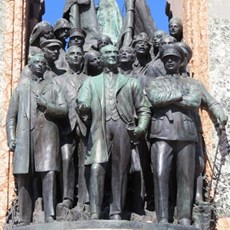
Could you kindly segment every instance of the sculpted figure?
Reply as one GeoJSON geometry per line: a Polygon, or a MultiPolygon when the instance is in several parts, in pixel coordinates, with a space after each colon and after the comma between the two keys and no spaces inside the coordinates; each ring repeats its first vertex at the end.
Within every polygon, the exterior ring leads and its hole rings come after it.
{"type": "Polygon", "coordinates": [[[151,57],[150,52],[151,44],[149,43],[149,39],[146,33],[143,32],[141,33],[135,37],[134,38],[132,45],[133,49],[134,48],[136,55],[136,60],[133,65],[134,72],[137,74],[143,73],[142,72],[147,64],[148,63],[151,61],[151,57]]]}
{"type": "Polygon", "coordinates": [[[49,78],[44,78],[44,73],[46,69],[46,61],[43,55],[34,55],[29,62],[29,67],[32,73],[31,78],[23,79],[16,88],[11,99],[6,121],[7,139],[10,150],[14,152],[13,173],[16,178],[18,186],[18,195],[20,222],[21,226],[29,224],[32,220],[33,194],[32,190],[33,186],[33,178],[39,174],[42,182],[42,192],[45,216],[45,222],[52,222],[55,218],[56,184],[56,173],[60,171],[59,142],[59,131],[57,125],[57,120],[67,116],[68,110],[65,99],[58,85],[49,78]]]}
{"type": "Polygon", "coordinates": [[[159,45],[160,41],[163,36],[167,35],[167,33],[166,32],[161,30],[158,30],[154,32],[151,40],[152,44],[153,52],[154,56],[156,57],[159,51],[159,45]]]}
{"type": "Polygon", "coordinates": [[[127,182],[127,175],[129,171],[129,167],[131,154],[131,144],[130,142],[132,138],[138,138],[144,135],[148,127],[150,115],[150,111],[146,103],[142,88],[137,79],[127,77],[118,73],[117,66],[117,48],[112,45],[107,45],[100,50],[102,60],[104,67],[103,73],[92,78],[88,78],[83,84],[78,99],[78,110],[82,115],[88,114],[91,118],[91,122],[87,150],[88,154],[86,156],[85,163],[91,169],[90,178],[90,203],[91,219],[97,219],[100,217],[104,186],[105,172],[109,157],[111,160],[111,199],[109,215],[111,219],[120,220],[123,209],[126,196],[127,182]]]}
{"type": "Polygon", "coordinates": [[[82,48],[83,50],[83,45],[85,44],[86,32],[83,30],[79,28],[73,28],[70,30],[70,34],[69,47],[73,46],[77,46],[82,48]]]}
{"type": "Polygon", "coordinates": [[[174,37],[167,35],[165,35],[160,39],[159,44],[159,51],[157,55],[152,61],[148,63],[143,71],[147,78],[150,77],[150,78],[154,78],[165,75],[166,73],[163,63],[160,57],[160,53],[164,46],[170,44],[176,43],[176,39],[174,37]]]}
{"type": "Polygon", "coordinates": [[[179,42],[182,40],[183,36],[183,28],[182,21],[178,18],[171,18],[168,25],[169,30],[169,34],[172,36],[179,42]]]}
{"type": "MultiPolygon", "coordinates": [[[[132,188],[131,189],[132,192],[130,202],[132,210],[133,211],[140,214],[143,214],[144,208],[144,200],[145,192],[147,195],[147,208],[150,209],[150,207],[153,203],[153,177],[150,162],[150,156],[145,137],[139,139],[134,143],[132,143],[132,150],[130,179],[132,188]]],[[[133,48],[128,46],[126,47],[122,47],[119,51],[118,59],[119,61],[119,72],[123,74],[128,77],[135,78],[139,80],[142,85],[142,76],[134,74],[132,66],[135,61],[136,57],[135,52],[133,48]]]]}
{"type": "Polygon", "coordinates": [[[217,123],[223,126],[227,123],[227,118],[221,106],[207,91],[202,83],[191,78],[179,76],[179,70],[184,58],[184,54],[180,47],[173,44],[164,47],[161,56],[166,71],[166,75],[158,78],[149,78],[146,85],[146,93],[153,107],[152,121],[149,136],[151,144],[151,156],[154,172],[155,203],[157,218],[160,223],[167,223],[169,217],[168,212],[169,184],[169,173],[173,160],[175,158],[177,183],[177,214],[179,224],[189,226],[191,222],[192,207],[194,196],[195,159],[195,145],[198,140],[198,136],[196,126],[194,119],[194,112],[201,106],[205,108],[209,113],[214,123],[217,123]]]}
{"type": "MultiPolygon", "coordinates": [[[[68,63],[69,67],[67,72],[63,75],[56,77],[55,80],[60,86],[66,98],[69,110],[68,117],[59,122],[60,124],[61,153],[62,157],[62,184],[63,194],[62,203],[58,204],[58,209],[64,206],[69,209],[73,208],[74,200],[75,173],[74,160],[74,154],[78,148],[77,148],[82,141],[82,138],[86,138],[86,127],[81,121],[78,115],[75,110],[76,104],[76,98],[78,98],[78,93],[79,89],[84,81],[88,77],[82,73],[84,59],[83,52],[81,48],[76,46],[72,46],[66,50],[66,59],[68,63]]],[[[79,159],[84,159],[84,155],[82,151],[82,153],[78,153],[79,159]]]]}
{"type": "Polygon", "coordinates": [[[110,44],[113,44],[111,39],[108,35],[102,34],[99,38],[97,42],[97,49],[98,51],[103,47],[110,44]]]}
{"type": "Polygon", "coordinates": [[[54,32],[56,39],[60,40],[62,44],[61,48],[60,49],[60,53],[58,58],[59,59],[55,61],[55,66],[59,69],[67,70],[68,66],[68,64],[65,58],[66,38],[67,39],[69,36],[70,28],[70,24],[66,19],[62,18],[58,20],[57,20],[54,25],[54,32]]]}
{"type": "Polygon", "coordinates": [[[58,39],[48,39],[50,40],[46,40],[41,43],[41,48],[47,62],[48,70],[46,74],[49,74],[51,78],[52,77],[56,77],[56,76],[64,74],[66,71],[67,70],[59,69],[55,63],[59,58],[60,52],[60,51],[62,44],[58,39]]]}
{"type": "Polygon", "coordinates": [[[37,54],[42,53],[40,47],[41,49],[40,44],[44,41],[45,41],[49,39],[53,39],[54,37],[54,32],[53,28],[49,22],[45,21],[40,21],[42,22],[37,23],[33,29],[33,30],[30,36],[29,42],[30,46],[29,51],[29,58],[34,55],[37,54]]]}
{"type": "Polygon", "coordinates": [[[70,27],[71,29],[70,24],[66,19],[62,18],[58,20],[57,20],[54,25],[54,33],[56,38],[61,41],[63,45],[62,44],[62,49],[65,49],[66,45],[66,39],[69,37],[70,27]]]}
{"type": "Polygon", "coordinates": [[[103,70],[102,62],[101,61],[100,54],[99,52],[94,50],[89,50],[91,51],[86,52],[84,57],[85,61],[84,66],[84,71],[83,71],[86,75],[91,76],[95,76],[101,74],[103,70]]]}
{"type": "Polygon", "coordinates": [[[63,14],[63,18],[66,18],[70,23],[72,28],[80,28],[84,30],[86,32],[87,36],[86,40],[90,42],[93,40],[96,40],[99,36],[100,35],[99,28],[97,20],[95,7],[94,0],[66,0],[66,1],[63,14]]]}

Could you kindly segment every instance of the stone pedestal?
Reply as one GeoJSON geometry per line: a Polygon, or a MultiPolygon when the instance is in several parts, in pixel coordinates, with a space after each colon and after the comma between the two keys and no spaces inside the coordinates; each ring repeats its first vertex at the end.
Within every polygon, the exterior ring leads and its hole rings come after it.
{"type": "MultiPolygon", "coordinates": [[[[192,227],[186,227],[178,225],[166,224],[146,223],[134,222],[126,221],[122,221],[100,220],[94,221],[90,220],[92,221],[84,221],[62,222],[58,222],[42,224],[32,224],[28,226],[21,227],[17,227],[12,229],[18,230],[48,230],[46,229],[53,230],[86,230],[84,229],[93,230],[97,230],[101,229],[106,230],[118,229],[123,230],[198,230],[198,229],[191,226],[192,227]]],[[[8,230],[13,228],[8,228],[5,226],[4,230],[8,230]]]]}

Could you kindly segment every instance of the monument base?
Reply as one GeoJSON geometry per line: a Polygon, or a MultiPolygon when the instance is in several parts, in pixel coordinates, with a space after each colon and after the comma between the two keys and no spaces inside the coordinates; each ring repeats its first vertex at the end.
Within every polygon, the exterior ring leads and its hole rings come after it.
{"type": "Polygon", "coordinates": [[[82,230],[86,229],[91,230],[101,230],[99,229],[108,230],[116,229],[125,230],[131,230],[129,229],[138,230],[199,230],[199,229],[192,226],[191,227],[187,227],[179,225],[173,224],[169,224],[149,223],[145,223],[132,221],[128,221],[122,220],[123,221],[107,220],[90,220],[86,221],[80,221],[60,222],[56,221],[51,223],[31,224],[27,226],[19,227],[14,227],[7,225],[5,225],[3,229],[6,230],[12,229],[19,230],[74,230],[82,230]]]}

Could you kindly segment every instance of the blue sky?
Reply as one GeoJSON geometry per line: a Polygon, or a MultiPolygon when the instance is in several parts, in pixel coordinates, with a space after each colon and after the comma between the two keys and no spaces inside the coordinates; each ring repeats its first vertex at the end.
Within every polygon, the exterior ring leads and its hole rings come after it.
{"type": "MultiPolygon", "coordinates": [[[[165,10],[166,0],[146,0],[150,8],[153,19],[154,19],[158,29],[165,30],[167,33],[168,31],[167,23],[168,24],[167,18],[165,14],[165,10]]],[[[43,20],[47,20],[48,21],[53,25],[57,19],[58,19],[62,16],[62,12],[64,8],[65,0],[46,0],[45,2],[46,12],[44,16],[43,15],[43,20]]],[[[117,0],[118,3],[121,11],[124,9],[124,0],[117,0]]],[[[96,3],[99,1],[97,0],[94,2],[96,3]]]]}

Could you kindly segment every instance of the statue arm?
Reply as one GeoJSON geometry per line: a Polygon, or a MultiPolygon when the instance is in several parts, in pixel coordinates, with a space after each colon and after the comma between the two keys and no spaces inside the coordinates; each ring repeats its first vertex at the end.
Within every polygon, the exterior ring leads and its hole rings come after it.
{"type": "Polygon", "coordinates": [[[209,114],[210,117],[214,124],[217,124],[226,125],[228,118],[224,111],[224,110],[221,104],[215,100],[215,98],[210,94],[202,83],[200,83],[200,88],[202,93],[201,102],[202,108],[206,110],[209,114]]]}
{"type": "Polygon", "coordinates": [[[147,130],[150,122],[151,114],[149,102],[147,100],[145,95],[144,95],[142,87],[140,83],[137,79],[132,79],[133,83],[133,89],[134,101],[134,105],[138,119],[138,126],[135,128],[142,130],[144,135],[144,133],[148,131],[147,130]]]}
{"type": "Polygon", "coordinates": [[[46,114],[53,117],[60,118],[66,117],[68,114],[68,108],[66,100],[64,95],[59,85],[55,83],[54,88],[56,96],[56,100],[55,103],[49,102],[48,100],[46,108],[45,113],[46,114]]]}
{"type": "Polygon", "coordinates": [[[164,82],[160,81],[158,80],[160,79],[148,79],[146,83],[146,90],[147,96],[153,107],[163,107],[168,105],[173,104],[182,100],[182,95],[180,91],[175,89],[176,90],[172,90],[171,86],[167,87],[164,86],[164,82]]]}
{"type": "Polygon", "coordinates": [[[91,108],[91,104],[92,94],[90,78],[89,78],[85,80],[83,84],[80,88],[79,90],[78,97],[76,100],[77,106],[76,105],[76,110],[80,115],[84,115],[89,113],[91,108]]]}
{"type": "Polygon", "coordinates": [[[7,113],[6,122],[7,142],[10,149],[10,150],[14,150],[12,145],[13,143],[14,147],[15,149],[16,134],[17,120],[18,116],[19,102],[19,98],[18,89],[16,88],[14,92],[10,101],[9,108],[7,113]]]}
{"type": "Polygon", "coordinates": [[[182,100],[174,104],[178,106],[187,109],[194,110],[200,107],[201,101],[201,92],[199,88],[195,85],[192,86],[187,89],[183,90],[182,91],[182,100]]]}

